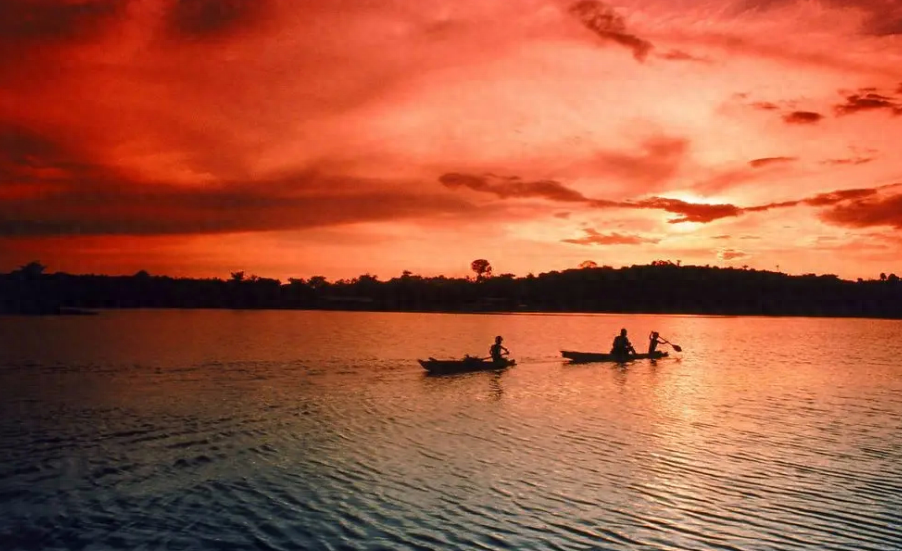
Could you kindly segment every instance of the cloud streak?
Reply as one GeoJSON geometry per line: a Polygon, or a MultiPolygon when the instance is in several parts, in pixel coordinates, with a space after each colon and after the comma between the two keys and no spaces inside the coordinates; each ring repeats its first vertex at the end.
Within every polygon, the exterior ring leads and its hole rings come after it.
{"type": "Polygon", "coordinates": [[[603,40],[613,42],[630,49],[635,59],[641,62],[645,60],[653,47],[652,43],[628,32],[624,18],[611,7],[604,3],[597,0],[581,0],[569,6],[569,12],[574,16],[579,19],[582,24],[603,40]]]}
{"type": "Polygon", "coordinates": [[[762,168],[768,166],[791,163],[799,160],[795,157],[778,156],[780,157],[769,157],[756,159],[749,161],[749,165],[753,168],[762,168]]]}
{"type": "Polygon", "coordinates": [[[822,114],[811,111],[793,111],[784,115],[782,120],[788,124],[801,125],[811,125],[819,123],[824,117],[822,114]]]}
{"type": "Polygon", "coordinates": [[[244,181],[226,180],[200,185],[183,185],[171,182],[146,180],[92,159],[84,153],[22,127],[0,124],[0,236],[13,237],[67,235],[166,235],[299,229],[397,218],[451,215],[479,216],[478,209],[460,198],[438,193],[413,193],[393,181],[325,173],[312,168],[270,178],[244,181]]]}
{"type": "Polygon", "coordinates": [[[847,95],[844,103],[834,106],[834,110],[837,116],[849,115],[857,113],[866,112],[881,111],[889,113],[895,116],[902,114],[902,104],[897,99],[893,97],[872,92],[867,92],[847,95]]]}
{"type": "MultiPolygon", "coordinates": [[[[628,201],[619,201],[591,198],[556,181],[551,180],[525,181],[516,176],[503,178],[493,175],[484,176],[449,173],[438,178],[444,186],[454,189],[464,188],[478,192],[491,194],[503,199],[527,198],[548,200],[554,202],[581,203],[588,207],[600,209],[618,208],[623,209],[658,210],[677,215],[667,223],[709,223],[720,219],[738,217],[744,214],[801,206],[820,207],[835,207],[823,214],[824,220],[851,225],[858,224],[862,227],[868,223],[893,225],[897,223],[898,212],[894,211],[899,205],[896,201],[902,195],[884,196],[887,191],[897,189],[901,184],[892,184],[871,188],[844,189],[814,195],[806,198],[747,207],[725,204],[695,203],[673,198],[653,197],[628,201]]],[[[790,158],[758,159],[766,164],[789,162],[795,160],[790,158]]]]}
{"type": "Polygon", "coordinates": [[[626,234],[615,232],[604,234],[592,228],[586,228],[583,230],[586,235],[579,238],[563,239],[562,242],[567,243],[586,246],[595,245],[601,246],[614,245],[629,245],[656,244],[661,240],[654,238],[648,238],[636,235],[626,234]]]}

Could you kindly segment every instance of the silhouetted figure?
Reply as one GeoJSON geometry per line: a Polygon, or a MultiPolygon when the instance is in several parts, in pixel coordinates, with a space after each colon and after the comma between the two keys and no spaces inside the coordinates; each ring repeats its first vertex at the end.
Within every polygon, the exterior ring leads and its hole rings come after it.
{"type": "Polygon", "coordinates": [[[649,340],[648,353],[650,356],[655,355],[658,344],[663,344],[667,342],[659,338],[659,333],[655,331],[650,333],[649,340]]]}
{"type": "Polygon", "coordinates": [[[625,357],[631,353],[635,354],[637,353],[627,337],[627,330],[623,328],[618,336],[616,336],[613,342],[611,350],[612,355],[620,357],[625,357]]]}
{"type": "Polygon", "coordinates": [[[493,362],[499,363],[504,361],[503,355],[509,355],[509,350],[501,344],[503,340],[501,336],[496,336],[494,344],[490,348],[490,355],[493,362]]]}

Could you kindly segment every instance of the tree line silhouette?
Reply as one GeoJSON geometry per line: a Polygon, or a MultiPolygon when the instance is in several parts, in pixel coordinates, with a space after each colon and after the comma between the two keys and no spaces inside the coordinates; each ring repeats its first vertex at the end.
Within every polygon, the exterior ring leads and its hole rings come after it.
{"type": "Polygon", "coordinates": [[[212,278],[205,279],[153,276],[143,270],[131,276],[83,275],[45,272],[44,266],[35,261],[0,277],[0,312],[19,314],[54,314],[77,313],[83,309],[140,308],[327,309],[338,310],[488,312],[595,312],[818,316],[902,318],[902,284],[894,273],[871,280],[848,281],[831,274],[795,276],[773,271],[705,266],[683,266],[665,260],[615,269],[586,261],[578,268],[517,277],[508,273],[493,275],[489,261],[480,258],[471,264],[475,278],[425,277],[408,272],[384,281],[371,274],[331,282],[322,276],[289,279],[287,283],[236,271],[228,279],[212,278]]]}

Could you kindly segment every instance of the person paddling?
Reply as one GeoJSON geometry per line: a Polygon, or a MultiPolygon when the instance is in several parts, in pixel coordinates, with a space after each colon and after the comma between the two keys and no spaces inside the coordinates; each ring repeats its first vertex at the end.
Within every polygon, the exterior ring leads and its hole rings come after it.
{"type": "Polygon", "coordinates": [[[627,330],[623,328],[618,336],[615,337],[612,346],[611,355],[619,357],[625,357],[631,353],[635,355],[637,353],[627,337],[627,330]]]}
{"type": "Polygon", "coordinates": [[[648,353],[651,358],[657,352],[657,347],[659,344],[663,344],[667,342],[659,337],[659,333],[656,331],[652,331],[649,337],[648,353]]]}
{"type": "Polygon", "coordinates": [[[682,347],[678,345],[672,343],[662,337],[660,337],[658,331],[652,331],[649,337],[649,346],[648,351],[649,355],[656,353],[657,345],[660,344],[665,344],[669,345],[677,352],[682,352],[682,347]]]}
{"type": "Polygon", "coordinates": [[[503,356],[509,354],[509,350],[501,344],[503,340],[501,336],[496,336],[494,344],[490,348],[490,354],[492,361],[496,363],[500,363],[504,361],[503,356]]]}

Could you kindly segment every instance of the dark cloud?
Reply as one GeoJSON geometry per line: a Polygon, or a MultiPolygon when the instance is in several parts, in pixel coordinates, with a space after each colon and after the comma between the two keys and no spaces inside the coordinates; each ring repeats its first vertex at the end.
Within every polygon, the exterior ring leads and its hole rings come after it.
{"type": "MultiPolygon", "coordinates": [[[[842,206],[868,199],[881,206],[883,201],[875,199],[888,190],[902,185],[894,184],[870,188],[836,190],[801,199],[744,207],[728,204],[693,203],[673,198],[656,197],[627,201],[617,201],[590,198],[555,181],[525,182],[516,177],[503,178],[491,176],[495,181],[488,181],[489,177],[452,173],[438,178],[442,184],[451,188],[465,187],[469,189],[492,194],[502,198],[541,198],[553,201],[582,203],[589,207],[603,209],[616,208],[650,210],[659,210],[677,215],[667,223],[675,224],[688,222],[697,223],[707,223],[726,218],[737,217],[747,213],[762,212],[799,206],[808,206],[821,208],[842,206]]],[[[830,220],[840,220],[842,213],[834,217],[826,216],[830,220]]],[[[879,207],[873,207],[874,211],[885,212],[879,207]]]]}
{"type": "Polygon", "coordinates": [[[627,245],[654,244],[659,242],[659,239],[642,237],[637,235],[623,234],[615,232],[603,234],[592,228],[587,228],[583,230],[586,234],[584,237],[561,240],[562,242],[580,245],[627,245]]]}
{"type": "Polygon", "coordinates": [[[821,162],[822,164],[833,165],[856,165],[865,164],[875,160],[871,157],[855,157],[853,158],[829,159],[821,162]]]}
{"type": "Polygon", "coordinates": [[[747,253],[738,249],[722,249],[718,251],[717,256],[720,260],[728,261],[746,258],[751,256],[747,253]]]}
{"type": "Polygon", "coordinates": [[[839,116],[852,114],[865,111],[887,111],[894,115],[898,115],[902,114],[902,104],[895,98],[873,92],[851,94],[847,95],[844,103],[834,106],[835,113],[839,116]]]}
{"type": "Polygon", "coordinates": [[[96,38],[107,23],[116,18],[127,5],[127,0],[84,0],[76,2],[53,0],[3,0],[0,4],[0,42],[26,44],[34,42],[49,43],[89,40],[96,38]]]}
{"type": "Polygon", "coordinates": [[[628,32],[626,26],[624,18],[609,6],[597,0],[580,0],[570,6],[569,12],[579,19],[584,25],[602,39],[614,42],[631,49],[635,58],[639,61],[644,61],[653,47],[650,42],[628,32]]]}
{"type": "Polygon", "coordinates": [[[708,222],[721,218],[739,215],[743,210],[733,205],[717,204],[703,204],[691,203],[677,199],[654,197],[637,201],[616,201],[601,199],[592,199],[554,180],[524,181],[517,177],[501,177],[493,175],[480,176],[457,173],[448,173],[439,178],[440,183],[449,188],[465,188],[481,192],[489,193],[501,198],[540,198],[553,201],[582,203],[595,208],[624,208],[662,210],[677,215],[670,223],[691,222],[708,222]]]}
{"type": "Polygon", "coordinates": [[[819,194],[810,198],[804,199],[800,202],[810,206],[823,206],[834,205],[845,201],[861,199],[874,196],[878,194],[880,188],[862,188],[860,189],[853,189],[841,190],[819,194]]]}
{"type": "Polygon", "coordinates": [[[0,197],[8,196],[13,188],[18,189],[18,195],[31,195],[30,189],[36,192],[67,183],[73,185],[79,182],[86,184],[105,177],[107,170],[71,151],[57,140],[51,139],[43,134],[21,126],[0,122],[0,197]]]}
{"type": "Polygon", "coordinates": [[[711,239],[720,240],[724,240],[731,239],[731,236],[729,235],[715,235],[717,236],[712,236],[711,239]]]}
{"type": "Polygon", "coordinates": [[[825,116],[820,113],[812,111],[794,109],[796,102],[792,101],[783,101],[779,104],[767,101],[758,101],[747,104],[755,109],[765,111],[777,111],[781,110],[781,104],[786,108],[791,110],[783,113],[782,119],[786,124],[807,125],[818,124],[825,116]]]}
{"type": "Polygon", "coordinates": [[[656,57],[669,61],[682,61],[704,63],[710,63],[709,59],[691,54],[681,50],[672,49],[665,52],[656,55],[656,57]]]}
{"type": "Polygon", "coordinates": [[[822,114],[810,111],[792,111],[794,112],[787,113],[782,116],[785,123],[802,125],[809,124],[816,124],[824,118],[822,114]]]}
{"type": "Polygon", "coordinates": [[[755,109],[770,111],[779,109],[779,106],[774,103],[770,102],[755,102],[751,104],[755,109]]]}
{"type": "Polygon", "coordinates": [[[826,222],[844,226],[860,228],[878,226],[890,226],[896,229],[902,229],[902,193],[889,196],[872,196],[862,199],[836,204],[831,208],[822,213],[821,218],[826,222]]]}
{"type": "Polygon", "coordinates": [[[589,201],[585,196],[578,192],[568,188],[559,182],[551,180],[524,181],[515,176],[509,177],[501,177],[490,174],[480,176],[457,173],[448,173],[440,177],[439,181],[445,186],[453,189],[462,187],[477,191],[491,193],[501,198],[542,198],[554,201],[571,202],[585,202],[589,201]]]}
{"type": "MultiPolygon", "coordinates": [[[[861,31],[866,34],[881,36],[895,35],[902,34],[902,5],[896,0],[822,0],[822,4],[842,10],[849,17],[861,22],[861,31]],[[857,15],[862,14],[863,18],[857,15]]],[[[734,9],[738,12],[753,10],[761,11],[776,8],[795,5],[799,0],[742,0],[736,4],[734,9]]]]}
{"type": "Polygon", "coordinates": [[[569,219],[571,214],[570,212],[558,212],[560,213],[555,213],[554,216],[555,218],[564,219],[569,219]]]}
{"type": "Polygon", "coordinates": [[[82,151],[38,132],[8,124],[0,124],[0,236],[11,237],[70,235],[166,235],[295,229],[407,217],[455,215],[479,216],[477,210],[465,200],[444,194],[432,193],[414,193],[392,182],[305,170],[275,178],[241,181],[222,181],[210,184],[188,186],[141,179],[93,159],[82,151]]]}
{"type": "Polygon", "coordinates": [[[632,202],[625,202],[618,205],[627,208],[652,209],[662,210],[676,215],[678,217],[668,220],[668,223],[674,224],[686,222],[707,223],[724,218],[739,216],[743,212],[742,208],[729,204],[690,203],[682,200],[669,198],[653,197],[653,198],[632,202]]]}
{"type": "Polygon", "coordinates": [[[265,193],[266,182],[259,182],[253,187],[264,191],[222,189],[195,191],[156,188],[146,192],[138,189],[59,193],[36,200],[5,201],[0,207],[0,236],[10,237],[76,235],[157,235],[200,234],[299,229],[338,225],[366,221],[378,221],[418,217],[428,212],[434,215],[475,212],[466,202],[438,195],[420,197],[399,191],[366,191],[350,195],[319,193],[306,196],[265,193]]]}
{"type": "Polygon", "coordinates": [[[795,157],[790,157],[780,156],[776,157],[760,158],[749,161],[749,165],[753,168],[760,168],[773,165],[790,163],[799,160],[795,157]]]}
{"type": "Polygon", "coordinates": [[[173,34],[185,37],[196,37],[201,38],[226,33],[242,27],[257,20],[270,3],[266,0],[175,0],[169,13],[169,20],[173,34]]]}

